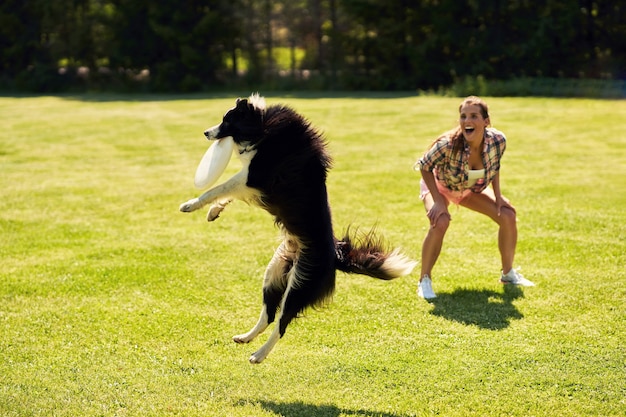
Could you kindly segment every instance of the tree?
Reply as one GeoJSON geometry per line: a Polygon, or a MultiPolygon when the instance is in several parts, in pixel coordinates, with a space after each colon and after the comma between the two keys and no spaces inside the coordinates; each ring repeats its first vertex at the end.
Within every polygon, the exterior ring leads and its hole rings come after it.
{"type": "Polygon", "coordinates": [[[0,85],[42,91],[56,90],[88,84],[91,88],[107,88],[109,82],[136,82],[140,71],[150,73],[148,88],[158,91],[192,91],[241,82],[248,86],[273,85],[278,70],[274,53],[280,46],[291,49],[290,69],[293,76],[305,69],[316,75],[315,86],[322,88],[365,89],[393,89],[436,88],[464,78],[508,79],[519,76],[626,78],[626,5],[610,0],[388,0],[161,0],[4,0],[0,5],[0,85]],[[301,67],[296,69],[296,51],[304,51],[301,67]]]}

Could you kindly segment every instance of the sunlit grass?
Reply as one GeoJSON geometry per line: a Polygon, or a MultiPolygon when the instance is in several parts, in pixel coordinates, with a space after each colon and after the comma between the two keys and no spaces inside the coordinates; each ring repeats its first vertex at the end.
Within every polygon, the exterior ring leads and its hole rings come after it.
{"type": "MultiPolygon", "coordinates": [[[[206,224],[203,213],[179,214],[178,205],[199,193],[193,186],[194,169],[208,145],[201,133],[234,104],[233,98],[107,96],[0,98],[0,236],[0,416],[351,416],[621,415],[626,414],[625,355],[626,279],[626,141],[626,101],[488,98],[493,124],[507,134],[508,146],[502,168],[502,189],[518,210],[520,239],[516,264],[538,287],[519,290],[498,285],[499,265],[494,224],[478,214],[454,208],[444,251],[434,271],[437,300],[430,304],[416,298],[417,274],[390,283],[340,274],[333,304],[297,320],[265,362],[255,367],[246,360],[267,336],[243,346],[232,343],[230,337],[252,327],[259,313],[261,276],[277,242],[277,230],[268,214],[239,202],[232,204],[216,223],[206,224]]],[[[416,259],[428,224],[417,197],[419,177],[410,167],[437,134],[454,126],[459,99],[382,94],[326,97],[269,94],[267,103],[285,102],[301,112],[326,133],[335,163],[327,181],[337,234],[350,224],[374,227],[416,259]]],[[[236,172],[239,163],[232,161],[227,173],[236,172]]]]}
{"type": "MultiPolygon", "coordinates": [[[[293,67],[299,69],[305,57],[306,52],[303,48],[274,47],[272,51],[272,60],[276,70],[289,70],[293,67]]],[[[239,48],[237,49],[235,54],[237,61],[237,69],[241,72],[249,71],[250,63],[239,48]]],[[[230,54],[226,60],[226,68],[233,70],[233,58],[230,54]]],[[[267,52],[264,50],[260,55],[261,59],[267,61],[268,57],[267,52]]]]}

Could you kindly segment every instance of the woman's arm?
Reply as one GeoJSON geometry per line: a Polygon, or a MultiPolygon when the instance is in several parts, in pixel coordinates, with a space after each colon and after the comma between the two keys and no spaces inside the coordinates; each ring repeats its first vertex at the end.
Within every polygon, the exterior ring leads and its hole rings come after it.
{"type": "Polygon", "coordinates": [[[431,224],[431,227],[435,227],[440,216],[445,215],[451,220],[447,205],[448,206],[446,198],[442,196],[437,187],[435,176],[432,171],[425,170],[421,170],[421,175],[429,190],[433,201],[432,207],[424,200],[427,211],[427,216],[431,224]]]}
{"type": "Polygon", "coordinates": [[[498,216],[500,216],[502,206],[503,207],[507,207],[515,211],[514,207],[509,203],[509,201],[503,198],[500,187],[500,171],[498,171],[494,177],[491,184],[495,197],[495,204],[496,202],[498,216]]]}
{"type": "Polygon", "coordinates": [[[433,172],[426,170],[421,170],[422,179],[423,179],[429,190],[434,202],[437,203],[441,203],[445,204],[445,198],[440,194],[436,184],[436,180],[433,172]]]}

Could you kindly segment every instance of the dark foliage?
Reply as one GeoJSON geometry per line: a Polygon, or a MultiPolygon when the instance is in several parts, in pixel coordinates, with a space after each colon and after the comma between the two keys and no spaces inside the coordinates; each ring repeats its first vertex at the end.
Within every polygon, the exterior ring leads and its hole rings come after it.
{"type": "Polygon", "coordinates": [[[167,0],[156,2],[148,0],[4,0],[0,5],[0,88],[40,92],[76,90],[156,91],[185,92],[239,87],[289,89],[397,90],[434,89],[477,78],[500,81],[531,78],[623,80],[626,75],[626,5],[619,1],[601,0],[504,1],[500,0],[167,0]],[[277,62],[275,51],[279,48],[290,50],[289,63],[277,62]],[[304,51],[304,57],[296,59],[295,51],[304,51]]]}

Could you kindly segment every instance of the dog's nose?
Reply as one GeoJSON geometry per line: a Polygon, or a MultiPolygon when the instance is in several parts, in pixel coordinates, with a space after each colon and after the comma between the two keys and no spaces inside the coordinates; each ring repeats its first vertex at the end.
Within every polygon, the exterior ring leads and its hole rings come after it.
{"type": "Polygon", "coordinates": [[[204,130],[204,134],[208,139],[209,135],[209,131],[207,129],[205,132],[204,130]]]}

